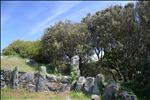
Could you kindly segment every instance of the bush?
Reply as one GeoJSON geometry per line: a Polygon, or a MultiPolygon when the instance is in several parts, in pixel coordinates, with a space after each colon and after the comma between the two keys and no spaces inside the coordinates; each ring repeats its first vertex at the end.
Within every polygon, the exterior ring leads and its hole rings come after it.
{"type": "Polygon", "coordinates": [[[35,57],[39,54],[40,42],[41,41],[29,41],[17,40],[15,41],[8,46],[9,47],[4,48],[2,54],[7,56],[12,55],[17,55],[24,58],[37,58],[35,57]]]}

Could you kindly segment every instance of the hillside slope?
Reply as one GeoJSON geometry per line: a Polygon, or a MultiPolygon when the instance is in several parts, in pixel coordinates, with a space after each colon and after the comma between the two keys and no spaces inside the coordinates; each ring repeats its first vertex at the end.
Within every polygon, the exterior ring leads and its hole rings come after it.
{"type": "Polygon", "coordinates": [[[4,70],[12,70],[17,66],[18,66],[20,71],[29,72],[37,72],[37,67],[28,65],[27,63],[26,65],[26,59],[20,58],[22,57],[12,56],[1,56],[1,69],[4,70]]]}

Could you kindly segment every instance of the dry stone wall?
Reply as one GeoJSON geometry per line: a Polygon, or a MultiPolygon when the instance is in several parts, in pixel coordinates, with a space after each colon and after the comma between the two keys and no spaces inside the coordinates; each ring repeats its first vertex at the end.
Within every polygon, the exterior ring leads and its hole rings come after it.
{"type": "Polygon", "coordinates": [[[17,73],[13,71],[7,71],[1,70],[1,88],[10,87],[14,89],[21,88],[23,88],[29,91],[40,92],[44,92],[53,91],[62,92],[69,91],[71,86],[70,84],[69,77],[67,76],[61,76],[47,75],[46,77],[42,77],[44,76],[40,74],[42,73],[38,73],[22,72],[18,71],[17,73]]]}
{"type": "Polygon", "coordinates": [[[64,92],[72,90],[81,91],[90,95],[92,100],[100,100],[100,97],[101,99],[103,95],[104,100],[137,100],[137,99],[136,95],[132,95],[130,94],[126,91],[121,90],[121,86],[120,84],[115,82],[110,84],[109,85],[106,81],[105,83],[105,77],[101,74],[99,74],[95,77],[89,77],[79,76],[76,81],[75,79],[72,83],[70,80],[70,77],[68,76],[59,76],[51,75],[47,74],[46,70],[43,65],[41,68],[40,72],[36,73],[24,72],[20,72],[17,67],[12,71],[7,71],[1,70],[1,88],[10,87],[14,89],[20,89],[22,88],[32,92],[64,92]]]}

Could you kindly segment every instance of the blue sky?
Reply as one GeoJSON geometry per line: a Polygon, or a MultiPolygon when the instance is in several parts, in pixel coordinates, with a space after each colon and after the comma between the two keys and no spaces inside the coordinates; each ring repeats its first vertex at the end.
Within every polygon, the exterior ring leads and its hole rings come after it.
{"type": "Polygon", "coordinates": [[[49,26],[54,24],[61,20],[67,20],[65,19],[71,20],[74,22],[80,22],[83,17],[87,15],[87,13],[95,13],[96,11],[104,9],[112,5],[118,4],[120,5],[124,5],[128,3],[129,2],[134,2],[132,1],[2,1],[1,4],[1,50],[17,39],[28,40],[35,40],[40,39],[43,34],[44,29],[49,26]]]}

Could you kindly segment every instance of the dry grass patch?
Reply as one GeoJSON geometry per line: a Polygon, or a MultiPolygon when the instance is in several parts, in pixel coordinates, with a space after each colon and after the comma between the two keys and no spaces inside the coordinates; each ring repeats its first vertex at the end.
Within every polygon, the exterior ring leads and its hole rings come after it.
{"type": "Polygon", "coordinates": [[[1,56],[1,69],[6,70],[12,70],[17,66],[18,66],[20,71],[29,72],[36,72],[37,71],[36,68],[33,67],[26,64],[25,59],[19,57],[13,56],[1,56]]]}
{"type": "Polygon", "coordinates": [[[89,97],[84,94],[80,92],[65,92],[61,93],[51,92],[30,92],[23,90],[13,90],[9,88],[4,88],[6,89],[2,89],[1,92],[1,100],[66,100],[67,97],[70,97],[71,99],[72,100],[90,100],[89,97]]]}

